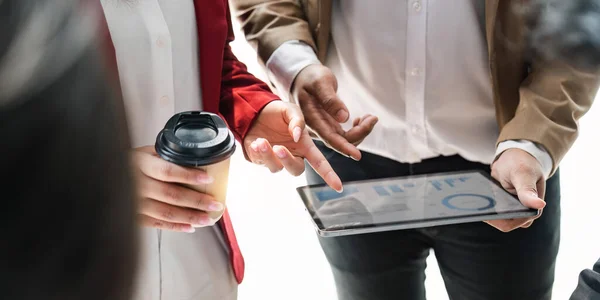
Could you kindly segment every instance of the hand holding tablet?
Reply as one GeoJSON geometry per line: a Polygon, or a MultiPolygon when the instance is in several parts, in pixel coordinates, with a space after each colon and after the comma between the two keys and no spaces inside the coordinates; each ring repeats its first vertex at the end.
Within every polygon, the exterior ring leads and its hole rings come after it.
{"type": "Polygon", "coordinates": [[[425,227],[492,220],[534,217],[538,214],[538,210],[525,207],[518,199],[506,191],[487,174],[479,171],[466,171],[468,172],[445,173],[349,182],[344,184],[345,188],[341,194],[324,185],[303,186],[297,189],[318,231],[321,236],[336,236],[425,227]]]}
{"type": "MultiPolygon", "coordinates": [[[[491,166],[491,175],[507,191],[518,196],[519,201],[527,207],[539,210],[539,214],[533,217],[514,219],[506,219],[485,221],[488,224],[503,232],[508,232],[518,228],[529,228],[535,220],[540,217],[543,209],[546,205],[544,198],[546,186],[546,177],[550,175],[551,169],[543,170],[542,165],[534,156],[520,149],[513,148],[503,152],[491,166]]],[[[546,162],[547,167],[552,167],[551,162],[546,162]]]]}

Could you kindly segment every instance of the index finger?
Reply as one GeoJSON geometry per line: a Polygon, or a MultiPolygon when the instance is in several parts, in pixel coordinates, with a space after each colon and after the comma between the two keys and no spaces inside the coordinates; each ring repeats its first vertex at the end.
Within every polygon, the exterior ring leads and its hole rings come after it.
{"type": "Polygon", "coordinates": [[[174,164],[152,155],[145,154],[137,156],[136,161],[141,172],[150,177],[160,181],[194,185],[212,183],[213,179],[203,171],[199,169],[187,168],[174,164]]]}
{"type": "Polygon", "coordinates": [[[335,172],[327,160],[318,148],[314,144],[311,140],[311,145],[308,150],[304,156],[313,169],[322,177],[326,184],[336,191],[341,193],[343,190],[343,186],[340,178],[335,172]]]}
{"type": "Polygon", "coordinates": [[[346,122],[349,117],[348,109],[344,103],[340,100],[334,90],[332,96],[324,99],[320,99],[324,108],[328,113],[331,116],[337,121],[341,123],[346,122]]]}
{"type": "Polygon", "coordinates": [[[347,121],[349,117],[349,112],[347,107],[337,94],[337,85],[335,77],[329,77],[328,80],[317,80],[315,84],[308,87],[298,97],[306,101],[312,101],[322,107],[328,115],[335,119],[339,124],[347,121]]]}

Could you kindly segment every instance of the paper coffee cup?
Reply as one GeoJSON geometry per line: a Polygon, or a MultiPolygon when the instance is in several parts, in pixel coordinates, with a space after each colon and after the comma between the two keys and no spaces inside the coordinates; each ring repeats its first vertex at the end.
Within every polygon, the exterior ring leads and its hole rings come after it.
{"type": "MultiPolygon", "coordinates": [[[[215,114],[197,111],[190,111],[177,114],[171,117],[157,137],[155,147],[157,154],[164,159],[180,166],[198,168],[203,170],[215,180],[211,184],[188,185],[189,188],[211,195],[219,202],[225,206],[226,200],[230,159],[235,150],[235,139],[232,133],[228,128],[224,120],[215,114]]],[[[210,217],[215,220],[219,219],[224,211],[219,212],[208,212],[210,217]]]]}

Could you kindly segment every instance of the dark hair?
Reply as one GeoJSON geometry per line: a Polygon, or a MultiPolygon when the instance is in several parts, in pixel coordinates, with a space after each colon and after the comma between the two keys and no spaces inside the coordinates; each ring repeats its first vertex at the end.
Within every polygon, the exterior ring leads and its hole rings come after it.
{"type": "Polygon", "coordinates": [[[93,19],[87,13],[102,10],[83,6],[83,1],[0,0],[0,178],[2,214],[0,218],[0,290],[4,299],[119,300],[130,299],[136,263],[137,237],[135,221],[134,196],[128,157],[128,139],[120,97],[109,84],[99,46],[94,43],[93,19]]]}

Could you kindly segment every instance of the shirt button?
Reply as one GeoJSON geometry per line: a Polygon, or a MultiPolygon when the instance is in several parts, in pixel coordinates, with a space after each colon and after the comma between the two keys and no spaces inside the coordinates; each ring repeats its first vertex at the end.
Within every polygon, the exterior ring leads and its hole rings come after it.
{"type": "Polygon", "coordinates": [[[420,160],[420,156],[414,149],[409,151],[409,155],[408,159],[412,162],[416,162],[420,160]]]}
{"type": "Polygon", "coordinates": [[[161,37],[159,37],[156,41],[156,45],[161,48],[165,46],[165,42],[163,38],[161,37]]]}
{"type": "Polygon", "coordinates": [[[420,12],[422,9],[422,5],[420,1],[416,1],[412,3],[413,10],[414,9],[416,12],[420,12]]]}
{"type": "Polygon", "coordinates": [[[410,70],[410,75],[413,76],[417,76],[421,73],[419,68],[412,68],[414,69],[410,70]]]}
{"type": "Polygon", "coordinates": [[[416,126],[412,126],[411,130],[413,134],[417,135],[421,133],[421,131],[419,127],[415,125],[416,126]]]}
{"type": "Polygon", "coordinates": [[[164,96],[160,98],[160,102],[162,105],[166,105],[170,104],[170,100],[168,96],[164,96]]]}

